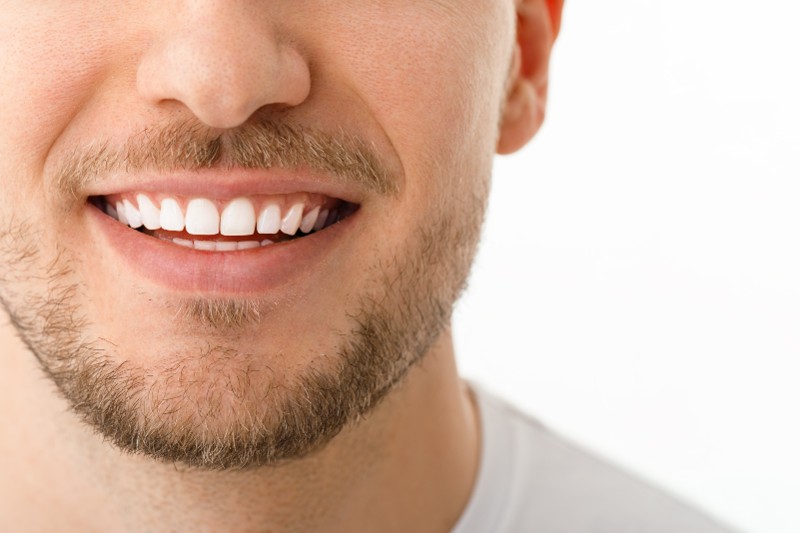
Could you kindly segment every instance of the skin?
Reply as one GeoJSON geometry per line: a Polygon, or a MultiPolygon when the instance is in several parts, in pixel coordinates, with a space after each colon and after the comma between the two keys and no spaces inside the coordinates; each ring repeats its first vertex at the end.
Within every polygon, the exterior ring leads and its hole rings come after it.
{"type": "MultiPolygon", "coordinates": [[[[0,133],[0,295],[10,318],[0,329],[0,413],[7,429],[0,432],[0,529],[90,531],[448,531],[456,522],[468,501],[478,467],[479,429],[471,394],[457,376],[448,313],[465,281],[477,241],[495,152],[510,153],[524,145],[541,126],[547,89],[547,65],[560,14],[559,1],[360,0],[139,2],[38,2],[0,1],[0,113],[4,126],[0,133]],[[397,193],[362,192],[358,230],[313,272],[266,294],[236,294],[259,309],[258,320],[201,330],[198,317],[174,315],[187,296],[137,274],[105,246],[86,219],[87,189],[69,192],[59,186],[54,169],[73,151],[101,140],[118,147],[148,127],[185,120],[220,135],[264,117],[328,131],[339,129],[368,143],[393,178],[397,193]],[[193,419],[222,376],[238,376],[246,367],[259,369],[247,390],[270,390],[279,400],[298,393],[298,380],[311,369],[333,374],[358,317],[371,313],[389,317],[392,346],[402,369],[383,398],[308,453],[249,468],[193,467],[119,449],[76,414],[76,407],[41,371],[53,368],[55,345],[68,343],[44,327],[54,287],[65,287],[58,309],[72,308],[71,343],[99,350],[108,361],[150,371],[153,386],[181,388],[187,400],[177,413],[193,419]],[[178,364],[197,377],[192,386],[164,381],[164,367],[178,364]],[[419,309],[419,325],[401,311],[419,309]]],[[[270,402],[247,394],[232,399],[219,389],[224,406],[203,420],[211,435],[241,424],[241,412],[260,412],[268,419],[270,402]]],[[[158,402],[140,404],[171,425],[175,423],[158,402]]],[[[210,291],[199,298],[234,298],[210,291]]]]}

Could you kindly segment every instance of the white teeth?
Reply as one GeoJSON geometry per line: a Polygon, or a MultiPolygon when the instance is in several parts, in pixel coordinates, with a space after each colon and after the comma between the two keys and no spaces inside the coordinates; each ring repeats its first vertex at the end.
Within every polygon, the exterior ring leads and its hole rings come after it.
{"type": "Polygon", "coordinates": [[[269,239],[265,239],[261,241],[260,245],[262,246],[266,246],[274,243],[272,242],[275,242],[269,239]]]}
{"type": "Polygon", "coordinates": [[[242,242],[238,242],[237,250],[244,250],[256,248],[260,247],[262,245],[257,241],[240,241],[242,242]]]}
{"type": "Polygon", "coordinates": [[[255,211],[251,201],[245,198],[239,198],[230,202],[225,208],[222,213],[220,225],[220,231],[222,235],[231,236],[242,236],[251,235],[255,232],[256,224],[256,220],[255,211]]]}
{"type": "Polygon", "coordinates": [[[142,226],[142,220],[139,211],[128,199],[123,201],[125,217],[129,226],[134,229],[138,228],[142,226]]]}
{"type": "Polygon", "coordinates": [[[245,241],[241,242],[231,241],[209,241],[195,240],[194,242],[181,239],[172,239],[175,243],[202,251],[221,252],[225,252],[258,248],[266,244],[256,241],[245,241]]]}
{"type": "Polygon", "coordinates": [[[298,203],[293,205],[284,217],[282,221],[281,230],[284,234],[291,235],[295,235],[299,227],[301,222],[304,205],[303,203],[298,203]]]}
{"type": "Polygon", "coordinates": [[[216,243],[216,251],[234,251],[238,249],[238,243],[234,241],[221,241],[216,243]]]}
{"type": "Polygon", "coordinates": [[[257,230],[259,234],[274,234],[281,230],[281,216],[280,207],[276,204],[270,204],[262,210],[258,219],[257,230]]]}
{"type": "Polygon", "coordinates": [[[216,251],[216,247],[217,243],[213,241],[209,241],[195,240],[194,243],[194,248],[198,250],[207,251],[216,251]]]}
{"type": "Polygon", "coordinates": [[[116,204],[116,209],[118,220],[124,224],[128,225],[128,220],[126,214],[126,210],[123,203],[119,200],[116,204]]]}
{"type": "Polygon", "coordinates": [[[317,220],[315,224],[313,230],[317,231],[321,230],[325,225],[328,215],[328,211],[329,210],[325,209],[318,215],[317,220]]]}
{"type": "Polygon", "coordinates": [[[161,229],[160,218],[160,210],[148,197],[142,194],[136,195],[142,221],[145,227],[149,230],[161,229]]]}
{"type": "MultiPolygon", "coordinates": [[[[187,208],[185,220],[185,228],[188,233],[194,235],[215,235],[219,233],[220,215],[214,203],[209,200],[201,198],[197,198],[190,201],[187,208]]],[[[196,244],[200,241],[195,241],[196,244]]]]}
{"type": "MultiPolygon", "coordinates": [[[[268,201],[257,215],[252,199],[242,197],[229,201],[221,213],[216,207],[218,202],[203,198],[195,198],[189,201],[184,211],[178,199],[165,197],[158,206],[147,194],[137,194],[135,199],[122,199],[113,204],[107,203],[104,208],[107,214],[135,229],[143,226],[149,230],[162,229],[175,232],[185,231],[191,235],[206,236],[220,235],[231,236],[272,235],[281,232],[286,235],[306,234],[320,230],[338,220],[337,209],[328,210],[318,205],[304,215],[305,203],[301,201],[293,204],[284,212],[279,201],[268,201]]],[[[204,249],[208,249],[208,244],[200,244],[204,249]]],[[[249,243],[244,249],[255,246],[249,243]]],[[[246,241],[254,243],[261,241],[246,241]]]]}
{"type": "Polygon", "coordinates": [[[302,218],[299,229],[304,233],[309,233],[313,229],[315,225],[320,211],[320,207],[316,207],[302,218]]]}
{"type": "Polygon", "coordinates": [[[171,198],[166,198],[161,202],[160,219],[160,224],[163,229],[169,231],[183,231],[185,226],[184,216],[180,207],[177,201],[171,198]]]}
{"type": "Polygon", "coordinates": [[[174,238],[173,237],[172,242],[178,245],[190,248],[194,248],[194,244],[193,241],[185,239],[178,238],[174,238]]]}

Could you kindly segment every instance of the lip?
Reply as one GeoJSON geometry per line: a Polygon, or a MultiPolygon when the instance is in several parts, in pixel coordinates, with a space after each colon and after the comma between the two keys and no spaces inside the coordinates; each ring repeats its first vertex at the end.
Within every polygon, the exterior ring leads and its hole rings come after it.
{"type": "Polygon", "coordinates": [[[342,242],[343,237],[360,219],[360,210],[325,229],[297,239],[248,250],[225,252],[209,252],[187,248],[138,232],[110,217],[90,202],[85,202],[86,213],[93,231],[97,230],[104,238],[105,244],[121,258],[123,263],[137,274],[171,290],[222,295],[252,295],[274,290],[291,283],[301,283],[320,268],[342,242]]]}
{"type": "Polygon", "coordinates": [[[205,197],[223,200],[229,200],[237,197],[259,195],[275,195],[308,192],[315,193],[357,204],[363,203],[365,194],[364,190],[357,185],[338,180],[332,181],[330,175],[322,174],[306,168],[292,169],[273,168],[269,169],[256,169],[234,168],[229,169],[209,168],[205,169],[173,171],[166,175],[155,172],[151,174],[144,173],[137,175],[133,182],[128,175],[115,176],[111,174],[101,183],[93,184],[82,191],[85,196],[104,196],[129,192],[164,193],[186,196],[205,197]]]}

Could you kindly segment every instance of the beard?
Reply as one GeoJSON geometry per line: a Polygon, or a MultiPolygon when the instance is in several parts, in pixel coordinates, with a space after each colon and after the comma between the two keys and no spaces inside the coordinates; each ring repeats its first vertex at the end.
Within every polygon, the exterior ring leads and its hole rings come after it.
{"type": "Polygon", "coordinates": [[[454,303],[465,285],[480,234],[486,195],[482,192],[461,197],[452,209],[442,209],[414,230],[403,248],[373,266],[364,276],[364,289],[350,309],[343,309],[351,329],[338,332],[337,346],[319,346],[317,352],[323,355],[304,367],[272,369],[265,364],[276,354],[245,354],[238,349],[235,339],[262,324],[264,302],[244,299],[192,299],[179,304],[178,323],[201,332],[196,337],[208,341],[203,348],[158,354],[165,363],[155,368],[136,365],[100,334],[83,297],[89,291],[76,270],[81,261],[61,247],[52,259],[44,257],[40,244],[44,236],[33,223],[11,221],[0,233],[0,299],[18,333],[73,412],[95,432],[125,452],[144,455],[157,460],[207,470],[248,469],[299,459],[320,449],[349,424],[357,423],[398,385],[448,325],[454,303]]]}

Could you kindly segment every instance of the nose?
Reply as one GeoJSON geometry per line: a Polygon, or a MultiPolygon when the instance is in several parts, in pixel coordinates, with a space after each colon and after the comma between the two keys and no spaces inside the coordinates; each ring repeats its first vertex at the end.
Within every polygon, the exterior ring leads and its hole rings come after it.
{"type": "Polygon", "coordinates": [[[263,2],[247,2],[232,0],[196,0],[191,2],[163,2],[174,10],[165,17],[170,23],[161,25],[139,63],[137,73],[137,89],[140,95],[151,104],[159,105],[169,101],[178,102],[190,110],[200,121],[213,128],[233,128],[242,124],[256,111],[265,106],[286,107],[299,105],[309,96],[311,82],[308,62],[289,41],[278,39],[279,30],[269,18],[266,8],[255,9],[254,3],[263,6],[263,2]]]}

